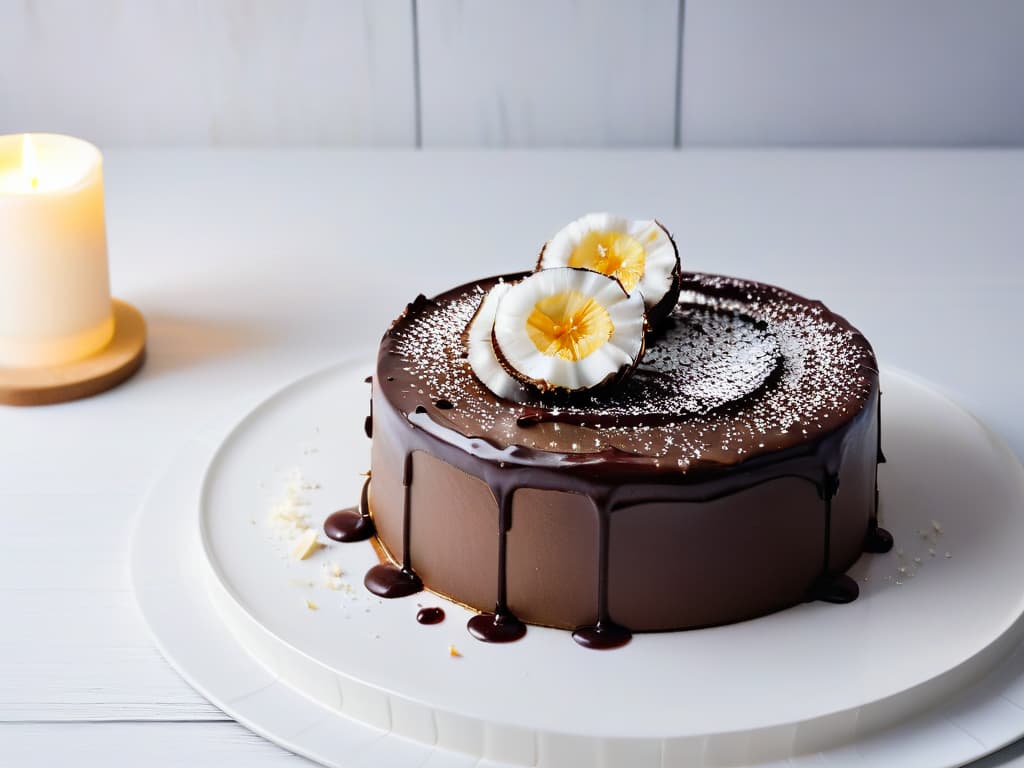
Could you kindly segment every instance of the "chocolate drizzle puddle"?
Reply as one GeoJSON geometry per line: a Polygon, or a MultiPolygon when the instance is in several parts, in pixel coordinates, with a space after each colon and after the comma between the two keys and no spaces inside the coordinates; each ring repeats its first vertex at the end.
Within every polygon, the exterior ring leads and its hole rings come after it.
{"type": "Polygon", "coordinates": [[[327,537],[340,542],[352,542],[366,540],[376,533],[375,524],[369,514],[368,495],[370,480],[369,474],[362,486],[358,508],[351,508],[340,510],[328,516],[323,525],[324,532],[327,537]]]}
{"type": "Polygon", "coordinates": [[[445,618],[445,613],[443,609],[439,607],[423,607],[418,612],[416,618],[417,622],[424,625],[434,625],[442,622],[445,618]]]}
{"type": "Polygon", "coordinates": [[[411,493],[412,477],[412,452],[406,455],[403,466],[404,507],[403,516],[403,560],[401,566],[389,562],[377,564],[369,570],[364,578],[364,584],[371,593],[386,598],[396,598],[411,595],[423,590],[424,586],[422,581],[412,568],[410,548],[411,493]]]}

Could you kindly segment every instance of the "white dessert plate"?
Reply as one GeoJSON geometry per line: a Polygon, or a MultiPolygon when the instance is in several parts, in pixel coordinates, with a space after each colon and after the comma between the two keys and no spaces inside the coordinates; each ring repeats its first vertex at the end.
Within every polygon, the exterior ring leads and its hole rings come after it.
{"type": "Polygon", "coordinates": [[[863,590],[859,601],[845,606],[810,604],[742,624],[694,632],[636,636],[628,647],[607,653],[581,649],[563,632],[532,627],[524,640],[504,647],[481,644],[464,630],[469,612],[427,593],[389,602],[373,597],[360,585],[363,571],[376,560],[369,544],[332,544],[303,562],[292,560],[269,524],[269,509],[285,492],[289,470],[297,466],[307,488],[297,488],[314,524],[357,498],[370,443],[361,434],[368,399],[367,363],[347,363],[303,379],[257,407],[219,446],[216,438],[195,441],[150,496],[140,516],[133,560],[136,595],[163,651],[191,683],[227,713],[286,747],[329,765],[469,765],[481,764],[745,765],[827,759],[827,765],[961,765],[1006,744],[1024,732],[1024,655],[1016,651],[1024,606],[1024,561],[1015,554],[1024,535],[1024,471],[1005,445],[951,402],[904,374],[883,374],[883,447],[890,461],[880,471],[884,524],[894,533],[900,553],[865,555],[851,571],[863,590]],[[418,605],[443,605],[448,616],[441,625],[422,627],[414,621],[418,605]],[[341,590],[329,589],[326,575],[334,562],[344,570],[341,590]],[[202,499],[198,478],[206,470],[202,499]]]}

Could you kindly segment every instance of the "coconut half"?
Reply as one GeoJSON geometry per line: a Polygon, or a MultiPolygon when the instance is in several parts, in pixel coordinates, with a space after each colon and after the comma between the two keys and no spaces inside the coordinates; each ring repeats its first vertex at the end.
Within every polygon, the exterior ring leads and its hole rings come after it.
{"type": "Polygon", "coordinates": [[[498,282],[485,295],[467,327],[468,362],[473,372],[485,387],[500,398],[512,400],[524,400],[525,390],[522,384],[506,372],[495,353],[492,341],[492,333],[495,315],[499,302],[512,286],[508,283],[498,282]]]}
{"type": "Polygon", "coordinates": [[[494,353],[513,377],[542,391],[559,390],[578,392],[619,380],[635,367],[643,354],[646,323],[643,297],[637,292],[629,295],[617,279],[591,270],[563,267],[536,272],[510,287],[499,299],[493,322],[494,353]]]}
{"type": "Polygon", "coordinates": [[[639,292],[643,297],[649,320],[653,322],[667,316],[678,298],[681,278],[680,260],[676,246],[667,230],[656,220],[632,220],[608,213],[590,213],[572,222],[557,233],[542,249],[537,266],[538,271],[558,267],[572,267],[592,270],[616,278],[629,294],[639,292]]]}

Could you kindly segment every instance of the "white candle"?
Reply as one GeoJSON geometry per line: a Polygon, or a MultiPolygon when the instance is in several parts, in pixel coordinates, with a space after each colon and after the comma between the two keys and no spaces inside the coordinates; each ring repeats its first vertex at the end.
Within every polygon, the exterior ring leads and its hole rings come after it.
{"type": "Polygon", "coordinates": [[[108,274],[101,154],[95,146],[72,137],[44,134],[0,136],[0,367],[38,367],[59,365],[87,357],[106,346],[114,334],[114,324],[108,274]]]}

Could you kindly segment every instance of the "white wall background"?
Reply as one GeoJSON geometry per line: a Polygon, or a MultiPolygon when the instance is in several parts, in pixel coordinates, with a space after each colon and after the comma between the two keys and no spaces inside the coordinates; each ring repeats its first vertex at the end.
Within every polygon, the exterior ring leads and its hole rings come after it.
{"type": "Polygon", "coordinates": [[[784,145],[1024,145],[1024,0],[0,0],[0,132],[55,131],[85,136],[103,145],[578,146],[784,145]]]}

